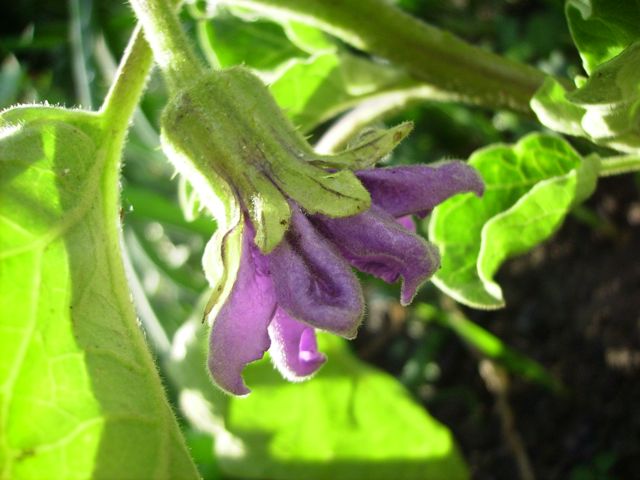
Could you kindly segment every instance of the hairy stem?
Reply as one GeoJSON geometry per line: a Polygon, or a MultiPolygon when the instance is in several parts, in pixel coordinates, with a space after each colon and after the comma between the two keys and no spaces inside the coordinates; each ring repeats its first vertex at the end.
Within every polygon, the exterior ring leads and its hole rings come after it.
{"type": "Polygon", "coordinates": [[[600,167],[599,176],[603,177],[636,172],[640,172],[640,155],[636,154],[629,154],[627,155],[622,155],[610,157],[602,159],[600,167]]]}
{"type": "Polygon", "coordinates": [[[360,49],[385,58],[405,68],[417,78],[428,84],[456,95],[464,102],[492,108],[506,108],[529,113],[529,101],[544,80],[546,75],[537,69],[505,58],[469,44],[452,34],[429,25],[413,17],[386,0],[232,0],[223,0],[229,4],[244,6],[274,14],[284,15],[325,30],[360,49]]]}
{"type": "Polygon", "coordinates": [[[121,60],[110,88],[100,109],[100,113],[105,118],[105,123],[118,126],[124,135],[146,85],[148,75],[153,62],[153,56],[148,44],[145,39],[140,25],[137,25],[133,33],[121,60]]]}
{"type": "Polygon", "coordinates": [[[173,3],[168,0],[129,0],[143,28],[145,35],[151,47],[156,62],[160,67],[169,86],[169,90],[176,90],[181,86],[187,85],[195,79],[199,78],[204,71],[204,67],[192,49],[180,25],[179,20],[173,9],[173,3]]]}

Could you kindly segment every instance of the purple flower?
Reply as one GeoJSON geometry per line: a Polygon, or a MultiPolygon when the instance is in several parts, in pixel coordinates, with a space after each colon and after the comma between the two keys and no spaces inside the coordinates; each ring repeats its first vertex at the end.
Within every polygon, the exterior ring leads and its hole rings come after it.
{"type": "Polygon", "coordinates": [[[463,162],[452,162],[434,166],[403,166],[362,170],[355,173],[371,195],[372,205],[367,211],[350,217],[334,218],[320,214],[308,215],[290,199],[291,223],[284,238],[273,251],[265,255],[254,244],[254,227],[247,218],[235,228],[243,228],[240,260],[234,284],[214,320],[210,340],[209,368],[214,381],[225,391],[238,395],[248,394],[249,390],[242,379],[242,371],[247,364],[261,358],[268,349],[275,365],[285,378],[294,381],[303,380],[314,374],[326,359],[317,349],[315,329],[325,330],[349,338],[355,337],[364,312],[363,294],[351,266],[391,283],[401,279],[401,304],[409,304],[419,288],[440,266],[437,249],[416,234],[411,215],[425,216],[439,203],[460,192],[483,193],[483,184],[477,173],[463,162]]]}

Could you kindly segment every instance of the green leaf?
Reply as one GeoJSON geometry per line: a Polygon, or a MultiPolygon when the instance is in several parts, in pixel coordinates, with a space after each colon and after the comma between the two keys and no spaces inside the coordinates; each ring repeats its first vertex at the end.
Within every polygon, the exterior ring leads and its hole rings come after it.
{"type": "Polygon", "coordinates": [[[299,48],[311,54],[336,50],[336,46],[322,30],[303,23],[288,19],[282,18],[281,23],[289,40],[299,48]]]}
{"type": "Polygon", "coordinates": [[[587,81],[577,90],[568,93],[556,80],[548,79],[531,101],[531,106],[542,123],[558,132],[586,137],[595,143],[626,152],[637,152],[640,147],[640,42],[636,42],[624,50],[621,54],[598,67],[587,81]]]}
{"type": "Polygon", "coordinates": [[[541,134],[531,134],[513,146],[493,145],[475,152],[468,162],[479,171],[485,183],[485,194],[481,199],[469,194],[456,196],[440,205],[434,210],[429,226],[430,238],[439,247],[443,264],[434,277],[434,283],[455,299],[471,307],[491,309],[505,306],[501,288],[493,279],[494,274],[507,258],[527,251],[546,239],[557,229],[572,206],[588,197],[595,187],[599,162],[595,156],[583,160],[563,139],[541,134]]]}
{"type": "Polygon", "coordinates": [[[4,111],[0,117],[0,371],[0,477],[15,479],[76,478],[198,478],[187,451],[133,311],[119,251],[117,166],[121,145],[108,142],[112,131],[101,124],[99,115],[46,107],[28,107],[4,111]]]}
{"type": "Polygon", "coordinates": [[[633,42],[640,39],[640,32],[637,27],[640,23],[640,3],[636,0],[568,0],[566,4],[566,14],[571,34],[583,60],[583,65],[586,72],[590,74],[600,65],[618,55],[633,42]]]}
{"type": "Polygon", "coordinates": [[[258,71],[269,72],[274,70],[289,59],[305,57],[306,53],[291,42],[280,25],[269,21],[257,20],[249,22],[233,17],[226,16],[214,18],[206,22],[204,26],[205,34],[201,43],[203,48],[214,52],[221,67],[228,67],[238,65],[245,65],[258,71]]]}
{"type": "MultiPolygon", "coordinates": [[[[174,202],[148,188],[126,184],[123,189],[122,195],[126,205],[130,207],[127,215],[140,220],[153,220],[168,225],[174,226],[189,232],[193,232],[209,239],[216,229],[216,223],[214,219],[205,215],[190,219],[185,219],[186,215],[185,212],[186,208],[182,208],[174,202]]],[[[186,184],[187,182],[181,176],[179,180],[186,184]]],[[[179,198],[178,203],[184,200],[179,198]]],[[[189,199],[193,199],[194,194],[189,199]]],[[[200,208],[198,204],[195,208],[200,208]]]]}
{"type": "Polygon", "coordinates": [[[413,83],[404,73],[389,66],[375,63],[369,60],[345,53],[326,52],[304,59],[292,61],[277,80],[271,84],[270,89],[280,106],[300,129],[305,132],[311,131],[314,127],[358,103],[363,99],[381,92],[403,87],[413,83]]]}
{"type": "Polygon", "coordinates": [[[558,81],[551,77],[548,77],[531,100],[531,107],[536,114],[541,123],[552,130],[574,136],[587,136],[581,124],[581,120],[585,113],[585,109],[580,106],[573,103],[567,99],[567,90],[558,81]]]}
{"type": "Polygon", "coordinates": [[[186,324],[175,336],[170,367],[171,377],[181,385],[180,404],[188,419],[198,427],[215,435],[217,453],[221,468],[235,477],[248,478],[334,480],[363,478],[372,479],[463,479],[469,476],[448,429],[427,414],[422,407],[414,402],[400,384],[390,376],[361,362],[350,353],[346,343],[338,337],[320,335],[320,347],[328,355],[328,362],[314,378],[304,383],[289,383],[282,379],[266,359],[247,367],[245,376],[252,389],[251,395],[245,398],[229,397],[213,387],[204,370],[206,358],[206,331],[195,321],[186,324]]]}
{"type": "Polygon", "coordinates": [[[487,291],[495,298],[503,301],[501,287],[492,279],[505,260],[512,256],[527,252],[536,245],[550,237],[561,224],[573,205],[588,197],[595,189],[598,175],[599,159],[596,155],[584,158],[581,166],[564,175],[547,179],[538,183],[509,209],[491,218],[482,229],[481,247],[477,262],[478,273],[487,291]]]}

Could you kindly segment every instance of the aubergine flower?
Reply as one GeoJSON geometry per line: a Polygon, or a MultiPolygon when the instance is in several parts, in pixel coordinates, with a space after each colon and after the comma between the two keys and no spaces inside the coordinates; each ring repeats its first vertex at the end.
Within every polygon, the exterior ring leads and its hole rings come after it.
{"type": "Polygon", "coordinates": [[[212,378],[222,389],[237,396],[250,393],[241,376],[245,366],[269,352],[275,365],[285,378],[296,382],[314,374],[326,359],[318,350],[315,332],[316,328],[353,339],[362,320],[364,310],[363,293],[351,266],[391,283],[401,280],[401,304],[409,304],[420,286],[439,268],[438,250],[416,234],[411,215],[425,216],[439,203],[458,192],[482,193],[483,185],[476,172],[461,161],[431,166],[370,167],[393,149],[411,130],[409,123],[368,135],[342,154],[331,156],[317,154],[284,116],[260,81],[244,69],[234,68],[200,80],[174,98],[163,114],[162,135],[163,147],[218,221],[218,230],[207,247],[203,262],[213,293],[205,314],[211,324],[209,367],[212,378]]]}
{"type": "Polygon", "coordinates": [[[363,213],[344,218],[332,218],[321,214],[307,215],[294,202],[290,202],[292,215],[290,227],[281,243],[269,254],[262,254],[253,241],[255,233],[249,219],[242,226],[242,247],[236,280],[227,299],[214,320],[210,340],[209,367],[213,378],[222,389],[237,395],[250,393],[242,379],[242,371],[247,363],[260,359],[268,350],[275,365],[285,378],[296,381],[308,378],[324,363],[325,357],[317,348],[315,329],[325,330],[349,338],[354,337],[362,319],[364,308],[361,288],[350,266],[391,283],[402,279],[401,304],[409,304],[419,288],[439,267],[439,256],[436,248],[414,233],[412,214],[425,216],[440,202],[457,193],[470,191],[480,194],[483,187],[478,175],[463,162],[451,162],[437,166],[406,166],[370,169],[357,172],[358,177],[371,193],[372,206],[363,213]]]}

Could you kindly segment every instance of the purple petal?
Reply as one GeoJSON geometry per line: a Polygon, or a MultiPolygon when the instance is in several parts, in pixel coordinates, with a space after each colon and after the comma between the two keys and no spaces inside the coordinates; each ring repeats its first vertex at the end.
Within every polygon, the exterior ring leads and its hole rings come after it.
{"type": "Polygon", "coordinates": [[[368,211],[356,216],[345,218],[331,218],[316,214],[312,220],[326,236],[333,242],[348,261],[360,270],[380,278],[389,283],[395,282],[401,276],[403,280],[401,291],[401,302],[404,306],[410,303],[420,285],[426,281],[439,267],[439,256],[436,248],[408,230],[389,214],[374,204],[368,211]]]}
{"type": "Polygon", "coordinates": [[[285,239],[269,256],[271,272],[279,306],[295,319],[320,329],[330,331],[348,338],[353,338],[362,319],[364,307],[361,288],[352,270],[332,245],[316,230],[297,205],[292,204],[292,220],[291,227],[285,239]]]}
{"type": "Polygon", "coordinates": [[[408,230],[415,233],[417,229],[413,218],[412,215],[409,215],[397,218],[396,217],[396,221],[408,230]]]}
{"type": "Polygon", "coordinates": [[[276,309],[276,298],[273,283],[268,274],[268,261],[252,243],[254,233],[251,227],[247,224],[243,233],[243,241],[242,254],[236,280],[228,298],[214,321],[210,336],[210,347],[208,365],[214,381],[223,389],[235,395],[244,395],[250,392],[242,378],[242,372],[246,364],[261,359],[270,346],[270,341],[267,329],[276,309]]]}
{"type": "Polygon", "coordinates": [[[306,379],[315,373],[325,361],[326,357],[318,351],[315,333],[313,328],[292,318],[282,308],[278,308],[268,330],[271,342],[270,354],[275,365],[284,377],[291,381],[298,381],[306,379]]]}
{"type": "Polygon", "coordinates": [[[454,161],[434,166],[416,165],[369,169],[356,172],[357,176],[369,191],[373,202],[395,217],[400,217],[410,214],[427,215],[437,205],[451,196],[463,192],[474,192],[478,195],[483,194],[484,186],[478,173],[464,162],[454,161]]]}

